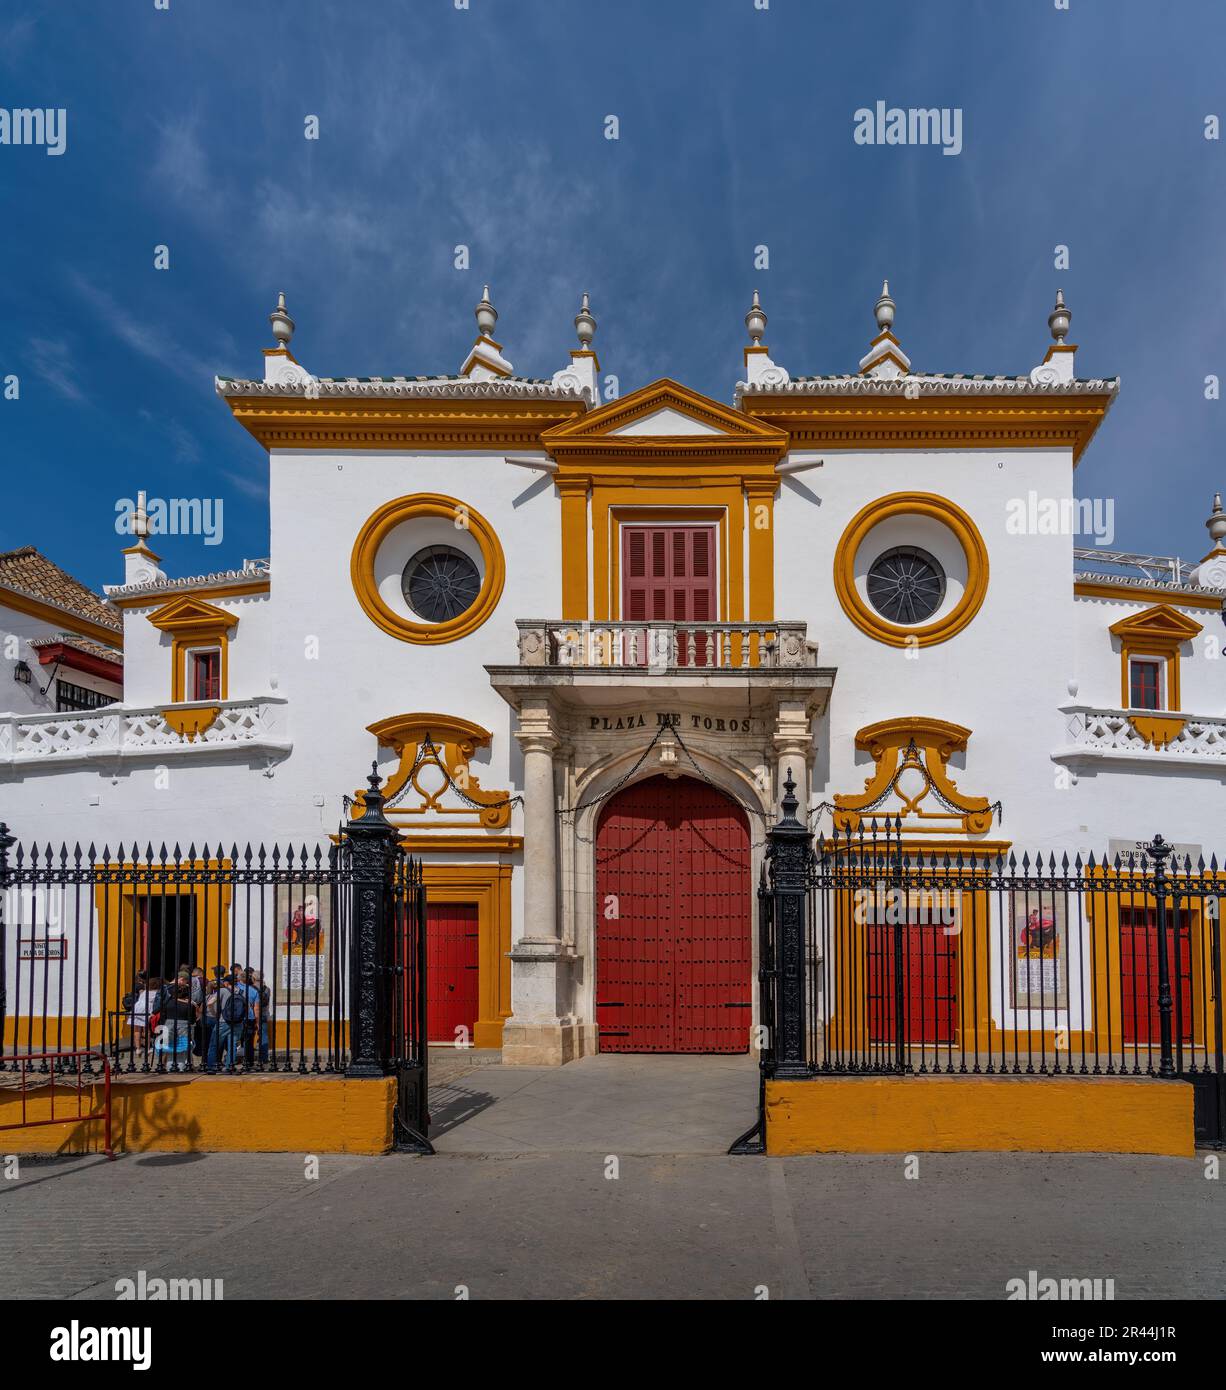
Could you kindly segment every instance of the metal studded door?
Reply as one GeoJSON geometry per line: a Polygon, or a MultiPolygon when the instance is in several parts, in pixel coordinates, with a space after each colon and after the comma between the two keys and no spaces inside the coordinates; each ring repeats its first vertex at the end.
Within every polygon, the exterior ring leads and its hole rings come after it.
{"type": "Polygon", "coordinates": [[[658,777],[634,784],[610,800],[601,817],[596,838],[596,1013],[601,1051],[731,1053],[747,1051],[751,1009],[750,844],[746,817],[736,804],[710,785],[693,779],[658,777]]]}
{"type": "Polygon", "coordinates": [[[471,1044],[478,1012],[479,936],[478,908],[475,904],[427,903],[427,973],[428,987],[427,1020],[429,1041],[455,1043],[460,1036],[471,1044]]]}

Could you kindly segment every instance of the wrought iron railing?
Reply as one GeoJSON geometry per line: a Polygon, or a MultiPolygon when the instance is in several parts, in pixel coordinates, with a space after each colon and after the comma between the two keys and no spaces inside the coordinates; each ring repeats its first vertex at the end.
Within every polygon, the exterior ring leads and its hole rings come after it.
{"type": "Polygon", "coordinates": [[[397,1076],[402,1083],[397,1138],[426,1149],[425,897],[420,863],[400,850],[397,830],[385,819],[378,776],[372,776],[361,816],[325,845],[307,846],[118,846],[116,850],[20,843],[0,824],[0,1072],[53,1072],[60,1057],[106,1058],[116,1079],[169,1073],[344,1073],[350,1076],[397,1076]]]}
{"type": "Polygon", "coordinates": [[[850,831],[813,844],[789,785],[782,819],[769,833],[759,904],[760,1009],[767,1042],[761,1056],[767,1078],[817,1078],[834,1075],[1055,1076],[1181,1078],[1195,1082],[1199,1137],[1224,1141],[1221,901],[1226,894],[1226,875],[1215,857],[1207,863],[1176,855],[1161,836],[1111,858],[924,847],[908,842],[897,819],[883,832],[850,831]]]}

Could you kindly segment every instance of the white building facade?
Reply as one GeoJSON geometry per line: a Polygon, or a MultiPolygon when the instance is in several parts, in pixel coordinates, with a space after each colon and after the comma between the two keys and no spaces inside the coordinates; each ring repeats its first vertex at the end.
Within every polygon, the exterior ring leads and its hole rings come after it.
{"type": "Polygon", "coordinates": [[[516,377],[495,336],[488,290],[477,310],[478,336],[458,376],[319,379],[296,361],[283,299],[261,379],[219,378],[218,395],[269,453],[270,558],[231,572],[179,579],[163,574],[140,524],[109,602],[123,614],[124,700],[103,710],[0,714],[0,816],[23,841],[315,844],[336,833],[373,759],[406,844],[425,864],[440,994],[431,1036],[502,1048],[506,1062],[561,1062],[595,1051],[745,1051],[755,1014],[753,901],[765,836],[789,771],[815,834],[869,828],[897,816],[909,843],[984,855],[1037,850],[1098,855],[1161,833],[1187,853],[1221,853],[1226,714],[1220,655],[1226,594],[1226,515],[1214,501],[1205,556],[1192,564],[1097,551],[1075,533],[1075,469],[1119,392],[1116,379],[1078,376],[1062,297],[1044,359],[1024,376],[950,376],[915,372],[895,330],[888,286],[876,305],[877,333],[854,373],[792,376],[762,342],[767,319],[754,295],[743,376],[727,405],[666,379],[606,402],[586,296],[570,362],[548,379],[516,377]]]}

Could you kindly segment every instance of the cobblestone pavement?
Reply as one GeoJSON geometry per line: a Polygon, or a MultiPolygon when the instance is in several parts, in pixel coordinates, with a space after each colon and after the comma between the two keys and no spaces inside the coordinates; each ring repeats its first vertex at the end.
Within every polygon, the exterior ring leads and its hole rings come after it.
{"type": "Polygon", "coordinates": [[[573,1151],[514,1156],[443,1153],[435,1157],[321,1158],[318,1180],[307,1180],[303,1155],[134,1156],[22,1162],[19,1178],[0,1183],[0,1298],[114,1298],[117,1278],[222,1278],[226,1300],[280,1296],[308,1298],[456,1298],[461,1287],[473,1298],[755,1298],[764,1285],[771,1298],[946,1297],[1000,1299],[1013,1276],[1113,1278],[1118,1299],[1176,1297],[1219,1298],[1226,1283],[1226,1190],[1206,1178],[1203,1160],[1041,1155],[921,1155],[917,1179],[906,1178],[903,1157],[823,1156],[783,1159],[697,1155],[637,1157],[573,1151]]]}

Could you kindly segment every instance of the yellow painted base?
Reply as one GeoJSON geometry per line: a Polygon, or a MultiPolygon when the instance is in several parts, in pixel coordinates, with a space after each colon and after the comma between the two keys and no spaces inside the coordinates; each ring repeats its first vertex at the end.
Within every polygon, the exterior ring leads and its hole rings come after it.
{"type": "MultiPolygon", "coordinates": [[[[115,1081],[112,1086],[112,1144],[116,1152],[171,1151],[175,1152],[214,1151],[330,1153],[382,1153],[391,1149],[395,1079],[299,1078],[270,1075],[245,1077],[189,1077],[115,1081]]],[[[0,1130],[0,1153],[91,1153],[103,1150],[101,1118],[90,1121],[0,1130]]],[[[0,1091],[0,1126],[21,1121],[21,1100],[15,1092],[0,1091]]],[[[52,1116],[47,1088],[30,1093],[26,1115],[34,1121],[52,1116]]],[[[75,1091],[57,1088],[55,1115],[76,1111],[75,1091]]],[[[96,1084],[92,1100],[85,1098],[82,1109],[101,1109],[102,1087],[96,1084]]]]}
{"type": "Polygon", "coordinates": [[[859,1077],[767,1082],[766,1109],[767,1152],[773,1155],[843,1152],[870,1153],[976,1151],[1091,1152],[1137,1153],[1191,1156],[1194,1152],[1193,1088],[1184,1082],[1121,1078],[859,1077]]]}

